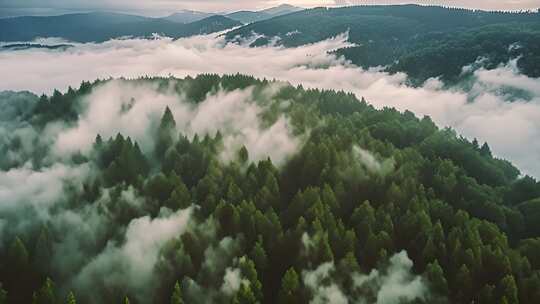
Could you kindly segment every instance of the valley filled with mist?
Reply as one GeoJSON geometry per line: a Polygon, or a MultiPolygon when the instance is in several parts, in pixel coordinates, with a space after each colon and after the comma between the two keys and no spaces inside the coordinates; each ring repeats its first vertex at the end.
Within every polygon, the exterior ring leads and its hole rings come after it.
{"type": "Polygon", "coordinates": [[[380,303],[540,303],[540,150],[540,13],[532,11],[502,12],[412,5],[339,7],[306,9],[284,4],[270,9],[216,13],[183,10],[163,17],[146,17],[113,12],[86,12],[55,16],[0,17],[0,303],[58,304],[63,303],[380,303]]]}

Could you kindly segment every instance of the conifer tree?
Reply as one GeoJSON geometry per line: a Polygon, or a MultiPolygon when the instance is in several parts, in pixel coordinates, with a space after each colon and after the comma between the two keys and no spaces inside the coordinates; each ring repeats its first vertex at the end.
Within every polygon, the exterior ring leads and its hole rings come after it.
{"type": "Polygon", "coordinates": [[[300,283],[298,275],[294,268],[289,268],[282,278],[281,289],[279,295],[279,304],[294,304],[298,302],[299,297],[299,293],[300,283]]]}
{"type": "Polygon", "coordinates": [[[178,281],[176,281],[173,292],[171,296],[170,304],[184,304],[184,300],[183,302],[181,287],[178,281]]]}
{"type": "Polygon", "coordinates": [[[8,258],[10,262],[9,266],[22,271],[26,270],[29,265],[29,255],[25,245],[20,238],[16,237],[12,243],[9,249],[8,254],[8,258]]]}
{"type": "Polygon", "coordinates": [[[158,157],[163,158],[168,148],[171,147],[174,141],[175,132],[176,124],[172,113],[169,107],[167,106],[163,115],[161,119],[158,131],[156,142],[156,146],[155,150],[158,157]]]}
{"type": "Polygon", "coordinates": [[[73,292],[69,292],[68,296],[67,297],[66,304],[74,304],[78,303],[76,301],[76,299],[74,295],[73,292]]]}
{"type": "Polygon", "coordinates": [[[232,299],[230,304],[254,304],[259,303],[256,298],[250,286],[250,285],[242,283],[239,289],[232,299]]]}
{"type": "Polygon", "coordinates": [[[34,294],[33,304],[57,304],[57,301],[54,289],[54,285],[51,279],[47,278],[44,283],[42,287],[34,294]]]}
{"type": "Polygon", "coordinates": [[[437,260],[434,261],[427,266],[426,273],[428,280],[433,287],[433,290],[441,295],[446,296],[448,293],[448,285],[442,268],[437,260]]]}

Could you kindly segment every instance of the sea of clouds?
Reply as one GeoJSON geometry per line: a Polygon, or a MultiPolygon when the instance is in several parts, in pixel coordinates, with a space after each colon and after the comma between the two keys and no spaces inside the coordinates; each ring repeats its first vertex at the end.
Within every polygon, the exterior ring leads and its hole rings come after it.
{"type": "MultiPolygon", "coordinates": [[[[203,73],[216,73],[221,74],[242,73],[270,79],[284,80],[296,85],[301,84],[305,87],[346,90],[366,99],[377,108],[394,107],[400,110],[410,110],[418,116],[429,115],[441,127],[452,127],[469,139],[477,138],[481,142],[488,142],[496,156],[510,160],[526,174],[540,177],[540,79],[530,78],[519,73],[514,60],[493,70],[472,69],[473,81],[466,91],[460,87],[447,88],[437,79],[430,79],[421,87],[407,86],[407,75],[400,73],[391,75],[379,69],[365,70],[329,53],[333,50],[349,46],[346,34],[320,42],[295,48],[285,48],[272,45],[254,48],[247,47],[250,41],[239,44],[228,44],[220,34],[177,39],[159,38],[154,40],[136,39],[113,40],[98,44],[77,44],[66,50],[35,49],[0,52],[0,90],[27,90],[37,93],[51,93],[54,88],[65,90],[69,86],[77,87],[81,81],[112,77],[169,76],[183,77],[203,73]],[[527,100],[508,96],[509,88],[526,92],[527,100]]],[[[464,67],[464,71],[471,72],[472,67],[464,67]]]]}

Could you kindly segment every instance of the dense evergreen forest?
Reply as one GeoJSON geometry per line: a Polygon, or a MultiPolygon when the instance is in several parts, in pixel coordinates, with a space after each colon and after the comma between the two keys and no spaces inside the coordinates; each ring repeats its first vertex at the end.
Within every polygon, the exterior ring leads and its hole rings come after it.
{"type": "MultiPolygon", "coordinates": [[[[203,75],[191,79],[147,78],[131,80],[103,80],[81,84],[80,88],[38,97],[30,93],[0,93],[1,120],[25,126],[44,136],[58,125],[76,126],[85,107],[83,100],[108,83],[120,82],[135,86],[150,85],[158,91],[173,91],[195,107],[218,92],[232,93],[249,89],[254,103],[264,110],[258,114],[263,129],[283,116],[290,120],[293,135],[301,141],[298,151],[278,164],[269,158],[254,161],[248,148],[239,146],[231,160],[222,160],[225,135],[220,131],[189,136],[181,131],[182,118],[172,115],[173,104],[163,108],[149,146],[122,134],[106,138],[97,133],[89,153],[74,153],[60,161],[66,166],[91,169],[82,181],[63,180],[62,199],[51,206],[49,217],[39,217],[30,209],[21,214],[0,208],[4,231],[0,236],[0,303],[172,303],[540,303],[540,184],[532,177],[524,176],[509,162],[492,156],[488,143],[471,142],[450,129],[440,129],[428,118],[389,108],[375,109],[367,101],[343,92],[313,90],[240,75],[225,76],[203,75]],[[157,223],[170,230],[166,219],[190,217],[188,227],[159,244],[153,263],[146,270],[143,247],[131,246],[133,238],[143,238],[152,231],[136,229],[142,223],[157,223]],[[85,276],[95,284],[78,284],[74,278],[88,262],[107,272],[92,272],[85,276]],[[61,215],[73,221],[76,215],[89,219],[78,226],[67,226],[56,221],[61,215]],[[140,266],[124,269],[124,257],[131,257],[140,266]],[[110,263],[101,258],[104,251],[119,258],[110,263]],[[143,280],[139,275],[143,270],[153,275],[143,280]]],[[[40,173],[53,166],[51,142],[35,142],[30,151],[21,132],[0,139],[0,169],[8,173],[23,167],[40,173]]],[[[137,101],[133,97],[120,111],[129,112],[137,101]]]]}
{"type": "Polygon", "coordinates": [[[447,82],[453,83],[460,80],[463,67],[482,59],[485,67],[492,68],[505,63],[514,58],[518,58],[518,65],[524,74],[533,77],[540,77],[540,14],[533,12],[516,13],[508,12],[492,12],[433,6],[405,5],[394,6],[364,6],[333,8],[316,8],[253,23],[227,33],[227,38],[232,41],[240,37],[249,37],[254,33],[265,35],[253,42],[253,46],[265,45],[271,42],[276,42],[274,38],[279,37],[277,44],[290,47],[317,42],[347,32],[349,36],[348,40],[357,46],[337,50],[337,54],[343,55],[355,64],[363,67],[386,66],[390,72],[406,72],[411,78],[414,84],[419,84],[431,77],[440,77],[447,82]]]}

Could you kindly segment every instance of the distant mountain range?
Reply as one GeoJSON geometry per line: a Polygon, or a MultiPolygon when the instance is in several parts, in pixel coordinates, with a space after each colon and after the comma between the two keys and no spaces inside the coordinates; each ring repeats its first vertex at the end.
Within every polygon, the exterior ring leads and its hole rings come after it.
{"type": "MultiPolygon", "coordinates": [[[[364,68],[384,66],[388,72],[406,72],[413,84],[421,84],[429,78],[438,77],[447,82],[458,82],[463,80],[463,67],[475,64],[479,58],[485,58],[482,62],[484,68],[494,68],[515,58],[521,71],[529,77],[540,77],[540,13],[526,12],[522,13],[477,11],[464,9],[410,5],[368,6],[303,9],[288,5],[283,5],[260,11],[242,11],[226,14],[215,14],[184,10],[166,17],[154,18],[123,14],[96,12],[43,17],[17,17],[0,19],[0,41],[13,43],[4,45],[0,50],[18,50],[32,48],[52,48],[34,43],[30,44],[23,43],[39,37],[57,37],[76,42],[100,42],[125,36],[140,37],[150,37],[155,33],[175,38],[187,37],[199,34],[206,34],[228,30],[225,36],[228,41],[234,42],[239,38],[249,38],[255,33],[262,35],[251,46],[263,46],[273,41],[285,47],[295,47],[320,41],[347,32],[348,38],[355,46],[339,49],[335,53],[364,68]]],[[[57,47],[63,49],[65,44],[57,47]]]]}
{"type": "Polygon", "coordinates": [[[220,14],[202,12],[190,10],[184,10],[177,12],[166,17],[162,18],[163,19],[173,22],[180,23],[189,23],[198,21],[212,16],[218,15],[220,14]]]}
{"type": "Polygon", "coordinates": [[[34,17],[19,17],[0,19],[0,41],[30,41],[39,37],[57,37],[76,42],[100,42],[115,38],[126,36],[143,37],[149,37],[155,33],[177,38],[226,30],[241,25],[240,22],[226,17],[217,15],[208,17],[194,22],[183,24],[172,22],[162,18],[151,18],[124,14],[96,12],[92,13],[70,14],[58,16],[34,17]]]}
{"type": "Polygon", "coordinates": [[[230,13],[209,13],[190,10],[183,10],[163,18],[163,19],[174,22],[183,23],[188,23],[200,20],[216,15],[221,15],[234,20],[241,22],[245,24],[269,19],[275,17],[299,11],[304,10],[302,8],[287,4],[283,4],[276,7],[258,11],[241,11],[230,13]]]}
{"type": "Polygon", "coordinates": [[[142,37],[148,37],[155,33],[175,38],[187,37],[199,34],[205,34],[222,31],[248,23],[272,18],[301,10],[301,8],[289,5],[280,5],[280,6],[260,11],[244,11],[227,14],[207,13],[188,10],[184,10],[162,18],[153,18],[126,14],[102,12],[80,13],[51,16],[31,16],[13,17],[0,19],[0,41],[10,42],[21,41],[29,41],[42,37],[56,37],[76,42],[100,42],[125,36],[142,37]]]}
{"type": "Polygon", "coordinates": [[[259,11],[241,11],[225,15],[227,17],[239,21],[245,24],[265,20],[284,15],[304,10],[302,8],[286,4],[284,4],[279,6],[259,11]]]}

